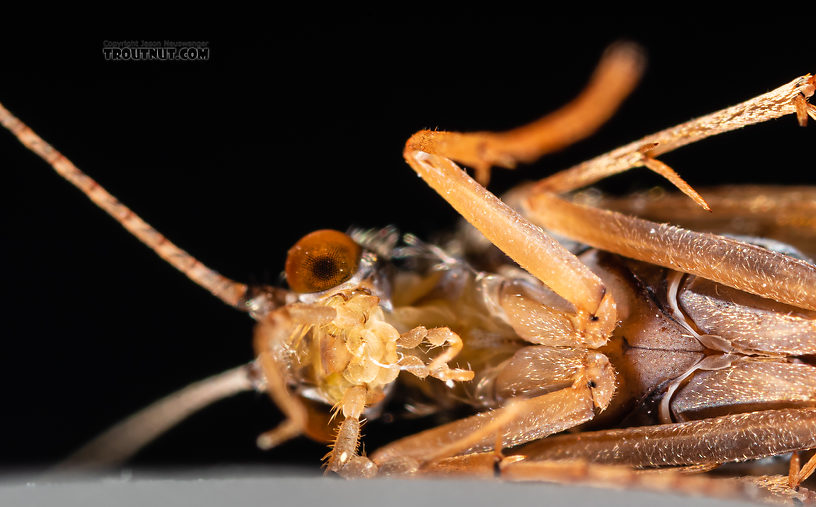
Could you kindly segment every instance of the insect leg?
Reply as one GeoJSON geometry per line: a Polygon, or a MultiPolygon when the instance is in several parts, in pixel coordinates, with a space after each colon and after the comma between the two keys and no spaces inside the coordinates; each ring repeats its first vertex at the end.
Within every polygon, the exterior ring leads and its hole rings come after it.
{"type": "Polygon", "coordinates": [[[562,435],[538,441],[518,449],[518,453],[532,460],[584,459],[603,464],[621,464],[636,467],[654,467],[681,466],[742,461],[816,447],[816,409],[812,408],[770,410],[730,415],[679,423],[562,435]]]}
{"type": "Polygon", "coordinates": [[[621,478],[647,475],[657,473],[669,475],[678,474],[704,473],[713,470],[718,464],[708,465],[639,470],[625,465],[603,465],[580,459],[552,461],[530,461],[525,455],[509,453],[498,457],[495,452],[478,452],[441,459],[427,464],[416,473],[420,475],[425,474],[432,476],[471,477],[480,476],[485,478],[499,476],[511,480],[534,480],[545,481],[549,480],[562,483],[579,482],[592,474],[606,470],[621,473],[621,478]]]}
{"type": "Polygon", "coordinates": [[[409,165],[462,215],[493,243],[532,274],[586,315],[594,317],[588,325],[591,333],[607,336],[615,324],[614,313],[614,304],[599,277],[593,273],[572,254],[540,228],[532,224],[467,175],[453,162],[447,158],[417,150],[409,141],[404,154],[409,165]]]}
{"type": "Polygon", "coordinates": [[[85,470],[109,468],[116,466],[126,461],[146,445],[189,416],[207,406],[229,396],[256,388],[254,366],[253,362],[194,383],[154,403],[117,424],[84,446],[58,465],[59,470],[85,470]]]}
{"type": "Polygon", "coordinates": [[[535,192],[565,193],[591,184],[609,176],[637,167],[646,166],[660,174],[666,168],[653,162],[655,157],[706,138],[795,113],[803,107],[816,116],[816,107],[805,102],[816,92],[816,77],[809,74],[800,77],[774,90],[739,104],[664,130],[641,139],[548,177],[538,183],[535,192]]]}
{"type": "Polygon", "coordinates": [[[813,492],[803,488],[797,490],[784,486],[785,476],[773,476],[742,478],[716,478],[693,474],[707,471],[712,467],[683,467],[654,470],[638,470],[622,465],[604,465],[581,460],[547,461],[530,461],[519,455],[510,455],[498,461],[494,453],[475,453],[445,459],[429,464],[416,472],[416,476],[490,479],[496,477],[506,480],[523,482],[532,481],[606,488],[638,489],[648,491],[666,492],[722,498],[731,500],[740,499],[778,503],[791,502],[795,499],[805,502],[812,502],[816,497],[813,492]]]}
{"type": "Polygon", "coordinates": [[[492,164],[511,167],[520,160],[534,160],[546,152],[554,150],[589,134],[608,118],[634,86],[641,73],[642,59],[639,49],[630,44],[618,44],[608,50],[585,91],[573,102],[564,108],[529,125],[504,133],[465,133],[422,131],[411,137],[406,144],[404,155],[409,165],[489,239],[526,269],[583,312],[596,316],[604,298],[605,290],[600,280],[554,240],[525,220],[461,171],[453,160],[475,168],[478,178],[485,184],[492,164]],[[547,265],[542,264],[542,259],[549,259],[547,265]]]}
{"type": "Polygon", "coordinates": [[[816,283],[816,267],[809,263],[739,241],[710,234],[699,233],[565,201],[556,194],[566,192],[635,166],[645,143],[653,147],[649,156],[669,151],[703,138],[796,112],[797,98],[810,98],[816,89],[813,76],[807,75],[754,99],[653,135],[568,170],[547,178],[530,190],[525,203],[531,219],[549,229],[597,248],[704,277],[744,291],[803,308],[816,309],[816,296],[811,289],[816,283]]]}
{"type": "Polygon", "coordinates": [[[578,97],[560,109],[532,123],[509,131],[498,133],[485,132],[469,133],[434,131],[420,131],[411,140],[420,151],[437,154],[473,168],[480,183],[487,185],[490,168],[494,165],[512,169],[518,162],[532,162],[543,155],[560,149],[588,136],[609,119],[637,84],[644,66],[644,57],[639,47],[630,43],[617,43],[607,49],[588,84],[578,97]]]}
{"type": "Polygon", "coordinates": [[[558,294],[575,306],[579,314],[578,330],[582,335],[607,337],[615,325],[614,304],[600,279],[550,236],[531,224],[461,171],[453,160],[475,167],[482,180],[486,180],[488,168],[494,164],[511,166],[520,160],[531,160],[589,133],[606,119],[633,87],[640,73],[641,55],[632,45],[616,45],[607,52],[587,90],[575,102],[558,112],[530,125],[504,133],[479,133],[469,134],[421,131],[410,138],[405,147],[404,156],[409,165],[489,240],[558,294]]]}
{"type": "Polygon", "coordinates": [[[529,217],[548,229],[597,248],[680,271],[693,274],[754,294],[799,307],[816,310],[816,294],[811,290],[816,284],[816,267],[808,262],[741,241],[708,233],[701,233],[666,224],[660,224],[614,212],[571,203],[549,193],[538,193],[529,197],[529,217]]]}
{"type": "Polygon", "coordinates": [[[799,464],[799,454],[794,452],[791,458],[791,467],[788,479],[788,485],[792,488],[796,488],[816,471],[816,455],[812,456],[801,469],[798,468],[799,464]]]}
{"type": "Polygon", "coordinates": [[[12,114],[0,103],[0,123],[19,139],[23,145],[46,161],[57,173],[75,186],[92,201],[106,212],[128,231],[146,245],[165,261],[180,271],[193,281],[229,305],[243,310],[243,300],[248,288],[245,284],[231,280],[211,269],[171,242],[124,205],[12,114]]]}
{"type": "Polygon", "coordinates": [[[682,195],[657,189],[621,198],[587,193],[577,193],[576,200],[599,208],[612,210],[657,222],[668,222],[699,231],[773,239],[793,246],[812,258],[816,258],[816,187],[800,186],[741,185],[705,188],[701,190],[712,209],[710,213],[695,205],[682,195]]]}
{"type": "Polygon", "coordinates": [[[503,432],[503,446],[512,445],[515,439],[526,441],[559,432],[589,420],[595,415],[593,402],[587,386],[562,390],[509,404],[502,408],[482,413],[439,426],[393,442],[377,450],[372,456],[375,463],[384,464],[394,459],[412,458],[421,463],[431,460],[435,460],[466,451],[490,449],[494,446],[495,433],[503,432]]]}
{"type": "MultiPolygon", "coordinates": [[[[517,396],[500,408],[454,421],[393,442],[377,450],[372,456],[373,462],[383,465],[395,460],[413,459],[421,464],[461,453],[480,451],[494,448],[498,441],[502,448],[518,445],[556,433],[592,419],[597,410],[603,410],[608,404],[614,391],[614,372],[606,357],[595,352],[587,352],[582,358],[575,358],[576,367],[566,387],[536,396],[532,394],[532,386],[524,384],[525,371],[518,371],[513,364],[500,383],[509,394],[514,388],[531,392],[531,397],[517,396]]],[[[564,372],[552,371],[549,377],[558,378],[564,372]]],[[[553,360],[558,349],[549,348],[553,360]]],[[[575,351],[563,351],[567,355],[573,356],[575,351]]],[[[557,361],[551,361],[553,365],[558,366],[557,361]]],[[[563,385],[566,376],[559,383],[563,385]]]]}
{"type": "Polygon", "coordinates": [[[608,50],[585,91],[568,106],[530,125],[504,133],[462,133],[427,131],[417,132],[406,144],[404,155],[410,166],[486,236],[520,264],[583,312],[595,316],[601,306],[605,291],[600,280],[554,240],[537,228],[532,226],[461,171],[452,159],[475,168],[479,179],[485,184],[492,164],[511,167],[518,161],[533,160],[548,151],[555,150],[589,134],[608,118],[634,86],[641,73],[643,57],[635,45],[619,43],[608,50]],[[548,266],[542,265],[542,259],[549,259],[548,266]]]}

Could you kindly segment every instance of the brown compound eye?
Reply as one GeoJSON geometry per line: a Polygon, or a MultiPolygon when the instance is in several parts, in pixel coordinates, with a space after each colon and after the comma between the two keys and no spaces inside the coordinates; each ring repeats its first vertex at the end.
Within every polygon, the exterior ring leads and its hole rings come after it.
{"type": "Polygon", "coordinates": [[[326,229],[313,232],[300,239],[288,252],[285,268],[285,272],[288,283],[292,290],[299,293],[309,293],[323,291],[336,286],[346,281],[353,276],[357,269],[361,254],[361,247],[345,234],[338,231],[326,229]]]}

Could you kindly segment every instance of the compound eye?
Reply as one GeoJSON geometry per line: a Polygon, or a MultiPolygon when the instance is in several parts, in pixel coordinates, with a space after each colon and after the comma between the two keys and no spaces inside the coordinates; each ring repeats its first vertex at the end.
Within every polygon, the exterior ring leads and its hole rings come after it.
{"type": "Polygon", "coordinates": [[[334,287],[350,279],[357,270],[361,254],[361,247],[345,234],[334,230],[318,230],[303,237],[289,250],[285,266],[285,272],[288,283],[292,290],[299,293],[309,293],[323,291],[334,287]]]}

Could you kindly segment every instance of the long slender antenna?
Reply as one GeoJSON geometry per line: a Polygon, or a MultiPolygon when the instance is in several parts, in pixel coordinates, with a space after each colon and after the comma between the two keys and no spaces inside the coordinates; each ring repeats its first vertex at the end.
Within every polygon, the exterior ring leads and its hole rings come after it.
{"type": "Polygon", "coordinates": [[[113,426],[77,451],[57,466],[58,471],[85,470],[96,470],[113,467],[120,465],[135,454],[145,446],[194,413],[220,400],[242,392],[257,389],[254,379],[254,363],[249,363],[194,383],[157,401],[113,426]]]}
{"type": "Polygon", "coordinates": [[[241,309],[240,305],[247,290],[247,285],[227,278],[214,271],[171,242],[82,171],[0,104],[0,123],[19,139],[23,145],[46,161],[56,172],[83,192],[87,197],[111,216],[127,230],[151,249],[160,257],[180,271],[194,282],[208,291],[228,305],[241,309]]]}

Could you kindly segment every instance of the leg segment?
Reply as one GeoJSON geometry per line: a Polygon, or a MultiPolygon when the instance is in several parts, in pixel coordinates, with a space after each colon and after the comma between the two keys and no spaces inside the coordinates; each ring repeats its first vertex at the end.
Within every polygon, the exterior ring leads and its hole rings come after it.
{"type": "Polygon", "coordinates": [[[816,409],[787,409],[757,412],[675,424],[565,435],[541,440],[517,449],[516,453],[498,462],[494,453],[477,453],[443,459],[428,464],[420,470],[420,474],[487,477],[497,474],[503,479],[525,481],[550,481],[562,483],[577,483],[605,487],[632,487],[693,492],[714,496],[735,497],[774,502],[798,500],[809,503],[816,500],[814,493],[797,486],[816,469],[816,459],[812,459],[800,470],[792,468],[790,476],[761,476],[736,479],[714,479],[706,477],[691,477],[686,473],[705,471],[720,463],[749,460],[813,447],[816,443],[816,409]],[[634,470],[630,467],[661,467],[655,470],[634,470]]]}
{"type": "Polygon", "coordinates": [[[491,165],[513,168],[517,162],[531,162],[546,154],[560,149],[590,135],[608,120],[634,88],[642,73],[644,59],[641,51],[637,46],[627,43],[618,43],[607,50],[587,86],[577,98],[559,110],[532,123],[506,132],[498,133],[483,132],[469,133],[422,131],[413,136],[409,143],[418,151],[435,154],[458,162],[474,169],[479,182],[486,186],[491,165]]]}
{"type": "Polygon", "coordinates": [[[614,371],[606,357],[598,353],[588,352],[582,357],[573,357],[575,351],[562,351],[572,358],[573,368],[558,368],[563,365],[553,357],[559,349],[544,347],[529,347],[528,352],[533,355],[538,351],[552,354],[537,354],[540,364],[548,364],[554,368],[547,372],[539,372],[541,381],[562,385],[567,381],[569,386],[546,394],[535,395],[538,387],[529,377],[529,372],[520,366],[524,358],[518,356],[498,377],[496,389],[508,395],[516,395],[505,406],[433,428],[397,441],[377,450],[371,457],[378,465],[396,460],[408,458],[424,463],[461,453],[482,451],[487,449],[511,447],[562,431],[592,419],[596,411],[606,409],[614,391],[614,371]],[[524,394],[531,396],[525,399],[524,394]]]}
{"type": "Polygon", "coordinates": [[[764,122],[790,114],[794,114],[803,107],[811,114],[816,115],[816,107],[804,102],[816,93],[816,77],[809,74],[800,77],[772,91],[739,104],[670,128],[636,141],[549,177],[539,182],[537,190],[542,192],[563,193],[586,186],[609,176],[623,172],[634,167],[646,166],[654,170],[650,159],[703,139],[751,125],[764,122]]]}
{"type": "Polygon", "coordinates": [[[617,45],[607,52],[590,84],[582,95],[566,108],[529,125],[502,134],[486,133],[467,134],[426,131],[417,132],[406,144],[404,155],[409,165],[485,236],[529,272],[571,303],[592,322],[586,324],[587,333],[607,336],[614,326],[614,304],[608,296],[600,280],[559,244],[545,233],[525,220],[461,171],[453,159],[475,168],[482,181],[486,181],[488,169],[495,164],[511,167],[518,161],[529,161],[588,134],[604,121],[631,90],[640,74],[642,57],[632,45],[617,45]]]}
{"type": "Polygon", "coordinates": [[[796,112],[798,103],[813,95],[816,88],[816,78],[807,74],[773,91],[743,103],[658,133],[545,179],[529,192],[526,205],[533,220],[554,231],[597,248],[704,277],[744,291],[803,308],[816,309],[816,296],[811,289],[816,283],[816,267],[808,263],[738,241],[709,234],[697,233],[683,229],[571,203],[560,198],[555,194],[571,191],[610,175],[643,164],[644,146],[650,147],[647,157],[655,156],[707,137],[796,112]]]}
{"type": "Polygon", "coordinates": [[[700,233],[666,224],[660,224],[614,212],[571,203],[551,193],[537,193],[528,196],[529,213],[533,220],[554,231],[597,248],[680,271],[697,275],[754,294],[799,307],[816,310],[816,294],[812,289],[816,284],[816,267],[809,263],[744,242],[708,233],[700,233]]]}
{"type": "Polygon", "coordinates": [[[428,465],[417,472],[417,476],[491,479],[497,477],[505,480],[523,482],[531,481],[564,484],[577,484],[593,487],[668,492],[690,495],[701,495],[732,500],[740,499],[756,502],[783,503],[790,504],[796,501],[810,503],[816,500],[816,494],[806,489],[787,486],[785,476],[767,476],[740,478],[715,478],[693,474],[706,471],[708,467],[689,467],[655,470],[637,470],[621,465],[604,465],[581,460],[555,461],[530,461],[514,454],[498,461],[494,453],[476,453],[442,460],[428,465]]]}
{"type": "Polygon", "coordinates": [[[518,453],[532,460],[584,459],[603,464],[621,464],[636,467],[652,467],[681,466],[742,461],[816,447],[816,408],[759,411],[680,423],[563,435],[538,441],[519,449],[518,453]]]}
{"type": "Polygon", "coordinates": [[[799,488],[800,484],[813,474],[816,469],[816,455],[812,456],[803,467],[799,470],[799,457],[798,453],[794,452],[791,457],[791,464],[788,485],[792,488],[799,488]]]}
{"type": "Polygon", "coordinates": [[[496,434],[502,432],[502,445],[506,447],[547,436],[562,431],[591,419],[595,413],[589,387],[585,385],[561,390],[541,396],[509,404],[504,407],[439,426],[391,443],[377,450],[372,456],[375,463],[383,464],[395,459],[412,458],[422,463],[469,451],[480,451],[493,448],[496,434]]]}
{"type": "MultiPolygon", "coordinates": [[[[527,203],[532,219],[548,228],[595,247],[709,278],[742,290],[804,308],[816,309],[816,296],[809,291],[816,280],[816,270],[813,266],[736,241],[656,224],[565,202],[554,195],[574,190],[608,176],[639,166],[645,166],[667,177],[685,192],[705,206],[705,202],[667,166],[656,161],[654,157],[704,138],[785,115],[804,111],[810,114],[815,107],[804,102],[816,92],[816,77],[806,75],[770,92],[740,104],[647,137],[541,181],[529,193],[527,203]]],[[[510,212],[499,212],[500,205],[477,193],[481,186],[464,193],[465,181],[455,181],[454,174],[458,169],[446,156],[472,164],[486,152],[483,146],[461,140],[462,133],[449,138],[437,133],[424,132],[416,135],[406,145],[405,156],[411,166],[489,239],[525,268],[566,299],[585,311],[600,304],[598,288],[603,285],[570,263],[571,259],[555,246],[547,243],[550,238],[534,232],[510,212]],[[542,270],[535,261],[535,255],[555,257],[557,269],[542,270]],[[523,235],[536,238],[534,250],[513,241],[523,235]],[[431,142],[438,137],[446,142],[431,142]],[[434,149],[441,155],[429,155],[434,149]]],[[[483,165],[495,162],[488,157],[482,160],[483,165]]]]}
{"type": "Polygon", "coordinates": [[[579,192],[574,200],[598,208],[607,209],[657,222],[668,222],[697,231],[735,234],[760,238],[770,238],[786,243],[799,249],[812,258],[816,257],[816,187],[791,187],[760,185],[742,185],[706,188],[701,190],[712,209],[709,213],[695,205],[683,196],[674,192],[650,191],[621,198],[579,192]]]}
{"type": "MultiPolygon", "coordinates": [[[[538,227],[532,224],[468,176],[451,160],[419,150],[409,139],[405,154],[406,160],[423,179],[442,196],[466,219],[478,229],[491,241],[528,271],[561,296],[581,310],[600,317],[602,305],[611,306],[602,282],[572,254],[538,227]]],[[[605,321],[606,327],[614,326],[614,316],[611,323],[605,321]]]]}

